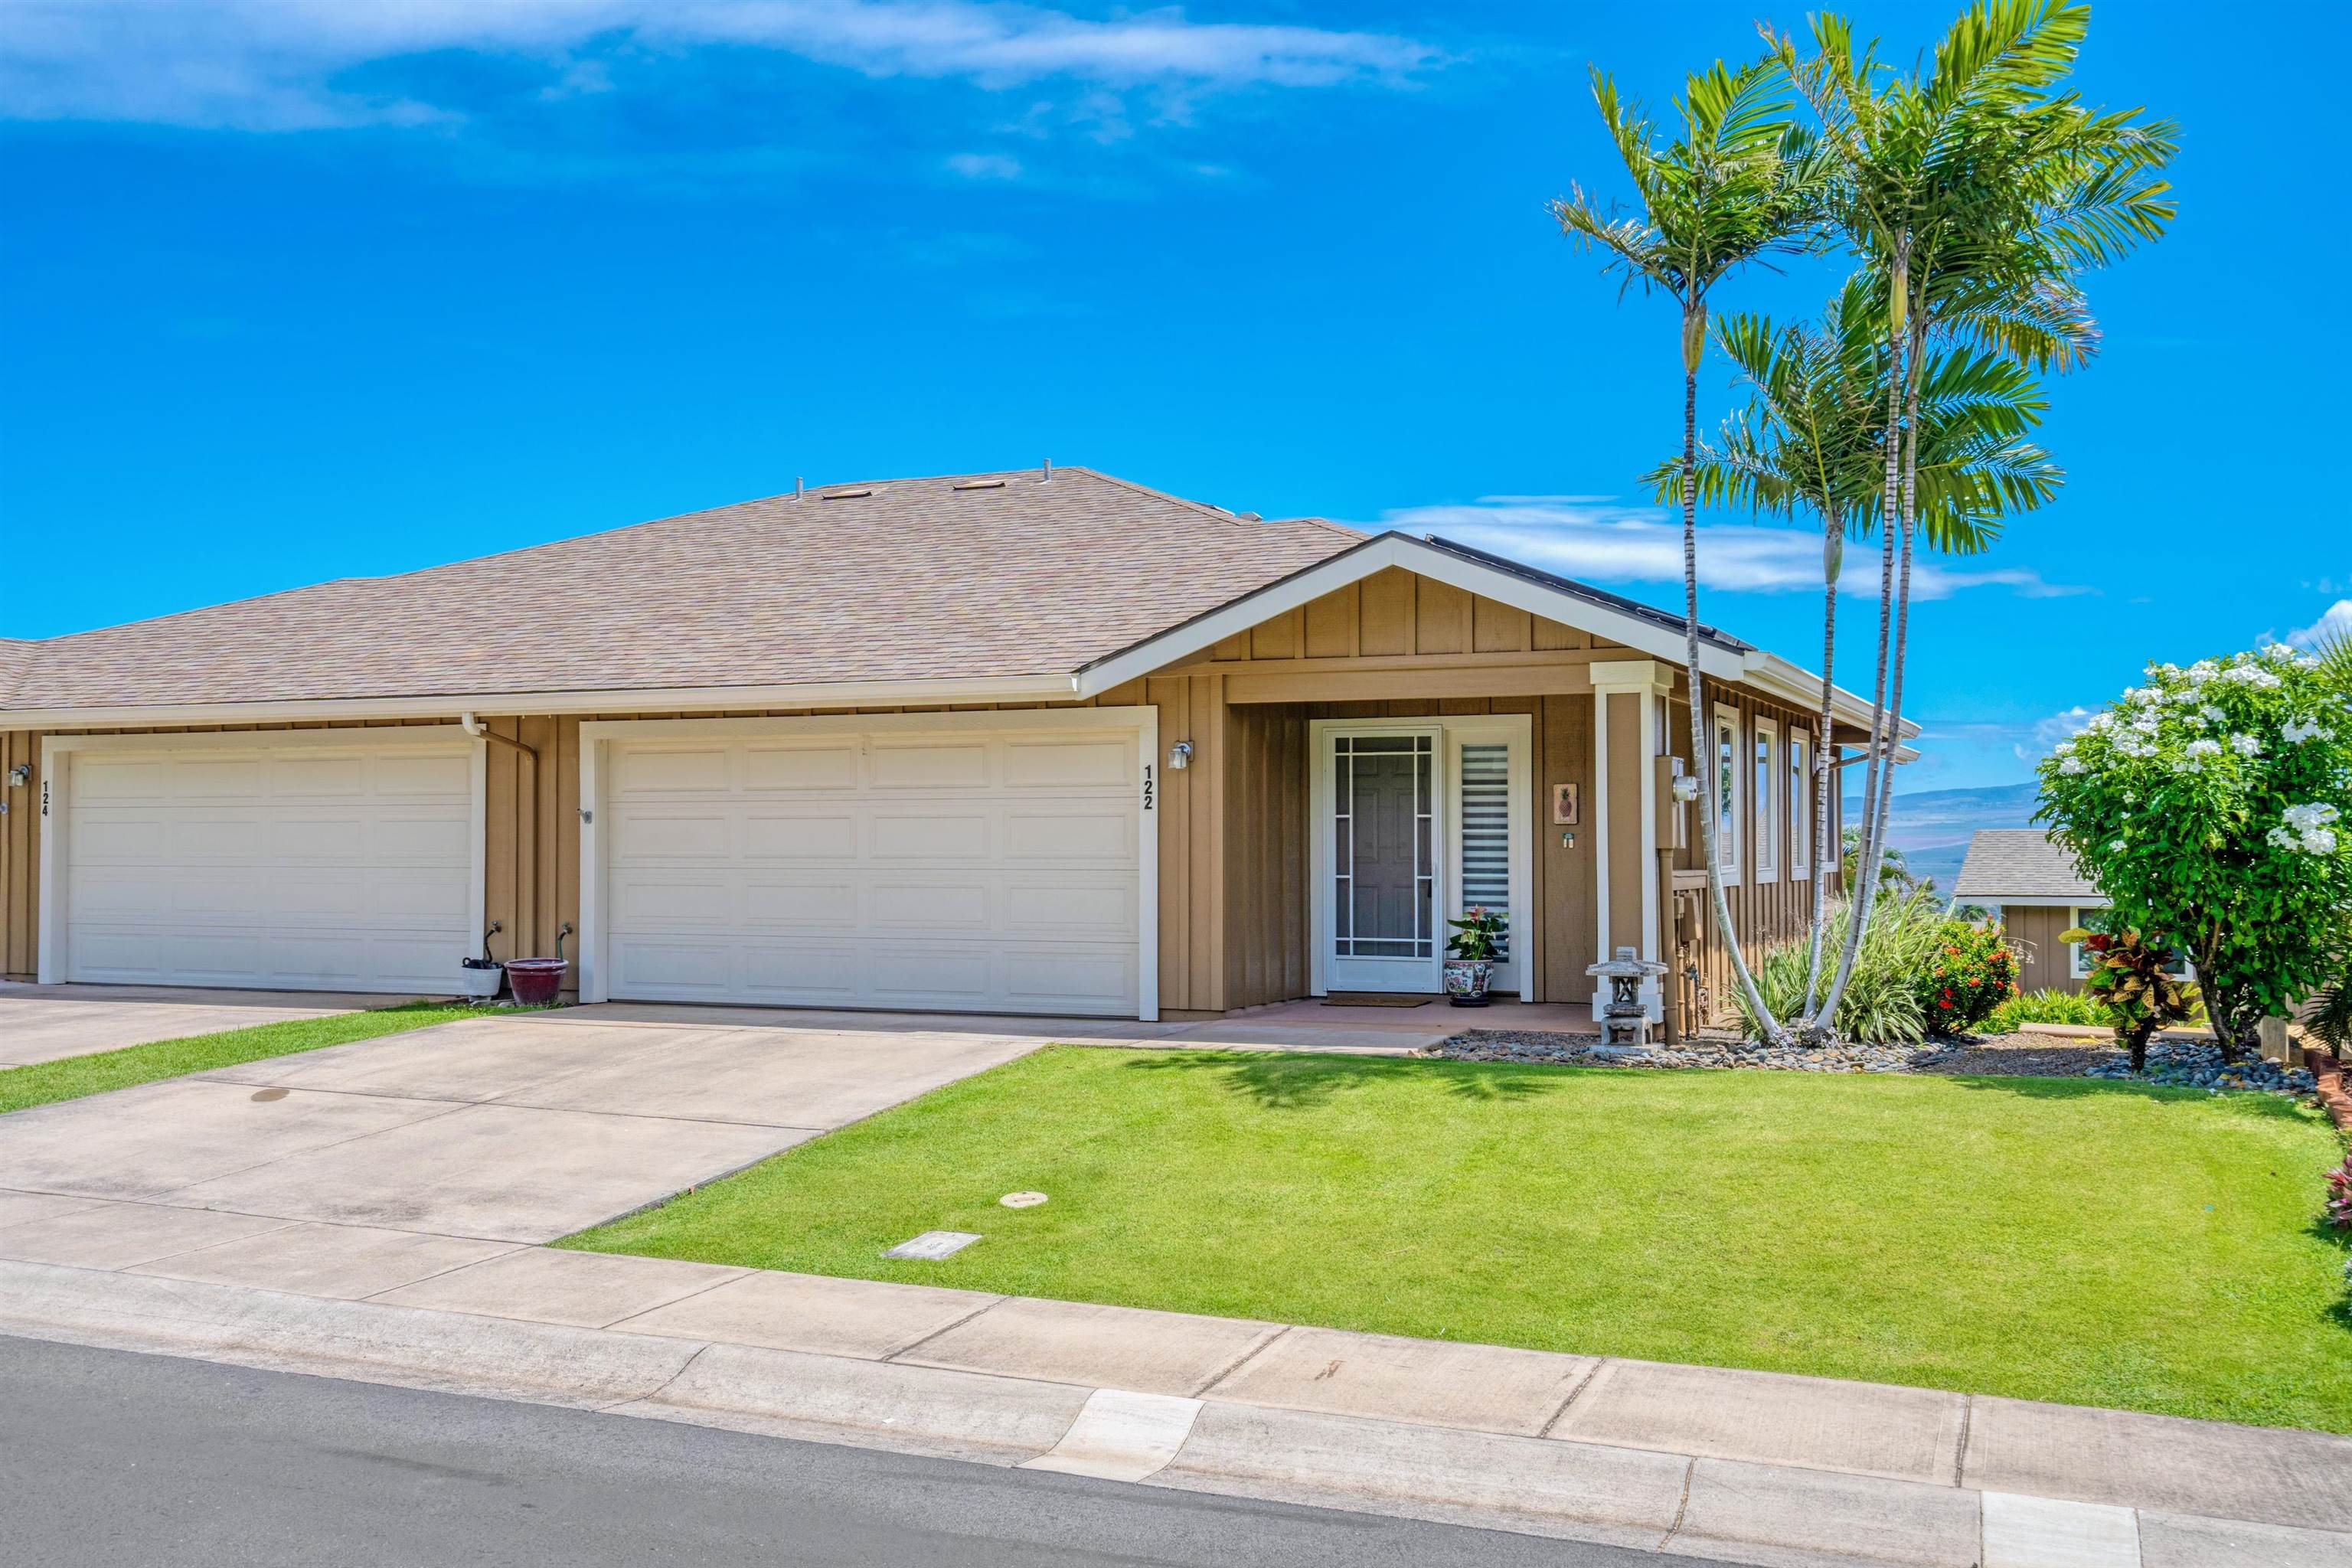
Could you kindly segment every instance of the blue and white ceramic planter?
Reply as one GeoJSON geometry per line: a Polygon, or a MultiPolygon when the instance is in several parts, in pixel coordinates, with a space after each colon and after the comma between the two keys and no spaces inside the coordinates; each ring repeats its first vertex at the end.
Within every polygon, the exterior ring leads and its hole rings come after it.
{"type": "Polygon", "coordinates": [[[1444,986],[1451,1005],[1459,1006],[1485,1006],[1488,1005],[1488,992],[1494,967],[1492,960],[1449,958],[1444,961],[1444,986]]]}

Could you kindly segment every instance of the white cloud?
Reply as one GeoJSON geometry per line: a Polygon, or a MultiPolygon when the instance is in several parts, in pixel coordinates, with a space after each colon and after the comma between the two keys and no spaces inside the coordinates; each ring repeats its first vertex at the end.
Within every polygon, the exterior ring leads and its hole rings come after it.
{"type": "Polygon", "coordinates": [[[2027,739],[2013,745],[2011,749],[2019,759],[2030,763],[2038,762],[2062,742],[2082,732],[2096,710],[2079,704],[2035,721],[2027,731],[2027,739]]]}
{"type": "MultiPolygon", "coordinates": [[[[1432,533],[1580,579],[1606,583],[1682,581],[1683,542],[1680,522],[1657,508],[1619,506],[1601,497],[1490,496],[1473,503],[1408,508],[1384,513],[1382,525],[1408,531],[1432,533]]],[[[1702,522],[1697,552],[1699,583],[1707,589],[1754,592],[1819,592],[1823,580],[1821,537],[1800,529],[1702,522]]],[[[2012,567],[1973,570],[1948,564],[1944,558],[1915,554],[1910,590],[1914,600],[1941,600],[1967,588],[2000,587],[2025,597],[2046,597],[2084,593],[2087,589],[2051,584],[2032,570],[2012,567]]],[[[1839,583],[1843,593],[1874,599],[1880,584],[1877,545],[1848,543],[1839,583]]]]}
{"type": "Polygon", "coordinates": [[[2295,647],[2315,647],[2323,638],[2352,639],[2352,598],[2337,600],[2311,625],[2290,633],[2285,640],[2295,647]]]}
{"type": "Polygon", "coordinates": [[[775,50],[879,77],[964,78],[992,87],[1060,77],[1114,88],[1152,84],[1188,89],[1259,85],[1308,87],[1370,79],[1400,79],[1443,63],[1435,49],[1400,36],[1297,26],[1195,22],[1172,6],[1093,21],[1039,5],[972,0],[0,0],[0,113],[17,119],[95,119],[271,131],[373,123],[415,123],[444,117],[437,106],[338,88],[335,76],[361,64],[443,49],[520,54],[568,64],[572,52],[625,42],[652,50],[717,47],[775,50]]]}
{"type": "Polygon", "coordinates": [[[960,153],[946,159],[947,168],[966,179],[1006,181],[1019,179],[1024,170],[1019,159],[999,153],[960,153]]]}

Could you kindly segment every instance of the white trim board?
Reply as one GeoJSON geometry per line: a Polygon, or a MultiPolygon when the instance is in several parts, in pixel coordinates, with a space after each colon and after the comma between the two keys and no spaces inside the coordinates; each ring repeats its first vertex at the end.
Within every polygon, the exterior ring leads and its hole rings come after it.
{"type": "Polygon", "coordinates": [[[676,688],[612,688],[567,691],[529,690],[344,699],[305,699],[172,704],[0,710],[0,728],[34,730],[87,726],[172,727],[198,724],[435,718],[455,720],[464,710],[484,715],[574,715],[617,711],[738,710],[761,708],[793,709],[982,702],[1076,701],[1076,678],[1066,674],[676,688]]]}
{"type": "Polygon", "coordinates": [[[609,1000],[603,924],[609,900],[604,896],[604,784],[605,781],[604,747],[613,741],[875,733],[953,733],[965,731],[1032,732],[1094,729],[1129,731],[1139,737],[1138,948],[1138,1016],[1146,1022],[1158,1020],[1160,1009],[1159,947],[1160,816],[1162,779],[1157,708],[1131,706],[908,714],[849,714],[751,718],[590,721],[579,725],[579,997],[584,1003],[609,1000]]]}

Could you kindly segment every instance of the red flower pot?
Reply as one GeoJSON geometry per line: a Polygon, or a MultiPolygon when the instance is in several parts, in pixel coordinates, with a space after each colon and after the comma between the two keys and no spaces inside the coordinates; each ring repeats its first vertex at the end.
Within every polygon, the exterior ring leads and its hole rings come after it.
{"type": "Polygon", "coordinates": [[[506,972],[515,1002],[523,1005],[539,1005],[551,1004],[556,1000],[562,978],[568,968],[568,961],[557,958],[522,958],[508,961],[506,972]]]}

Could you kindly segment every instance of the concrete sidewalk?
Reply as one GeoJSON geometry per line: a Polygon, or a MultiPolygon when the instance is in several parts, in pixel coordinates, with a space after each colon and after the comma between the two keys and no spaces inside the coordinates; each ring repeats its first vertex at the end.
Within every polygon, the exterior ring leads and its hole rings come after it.
{"type": "Polygon", "coordinates": [[[521,1246],[499,1239],[18,1191],[1,1196],[0,1332],[562,1405],[1212,1492],[1274,1499],[1772,1564],[1901,1563],[1948,1568],[2345,1568],[2352,1564],[2352,1498],[2326,1480],[2352,1471],[2352,1438],[1756,1373],[1593,1358],[521,1246]]]}

